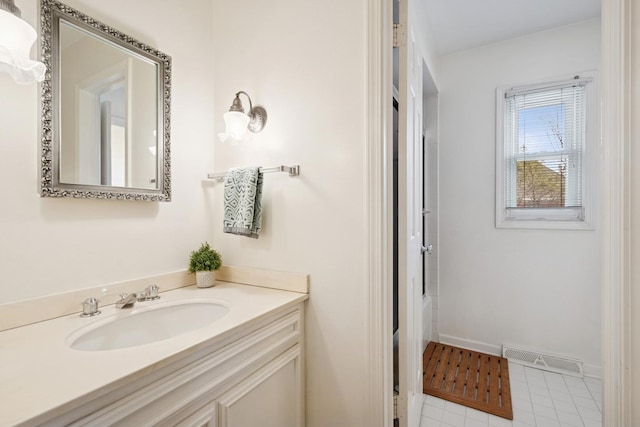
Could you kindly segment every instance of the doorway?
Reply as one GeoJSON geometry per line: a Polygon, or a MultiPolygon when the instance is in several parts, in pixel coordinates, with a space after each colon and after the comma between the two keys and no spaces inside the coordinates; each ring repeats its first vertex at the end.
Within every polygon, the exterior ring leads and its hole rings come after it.
{"type": "MultiPolygon", "coordinates": [[[[377,52],[382,52],[381,57],[372,57],[368,72],[371,97],[375,104],[370,110],[372,119],[368,126],[370,130],[369,146],[371,150],[370,165],[370,191],[375,196],[371,200],[371,219],[369,228],[372,234],[371,264],[370,344],[371,358],[369,369],[371,381],[375,386],[370,397],[370,425],[391,425],[392,398],[391,393],[391,330],[392,326],[391,309],[392,257],[390,240],[392,219],[384,220],[391,207],[391,179],[386,180],[379,171],[381,166],[390,166],[392,157],[391,148],[387,143],[391,138],[391,110],[384,114],[382,109],[390,107],[391,79],[381,79],[381,76],[391,75],[392,56],[388,48],[391,37],[383,23],[391,21],[392,5],[384,6],[384,0],[372,0],[369,10],[370,46],[377,52]],[[389,64],[387,73],[384,64],[389,64]],[[383,65],[381,73],[379,60],[383,65]]],[[[617,218],[624,210],[624,200],[618,187],[606,186],[602,200],[609,208],[602,224],[605,246],[612,252],[604,261],[605,282],[604,289],[603,343],[605,352],[604,386],[605,425],[620,425],[619,421],[630,414],[627,388],[620,394],[620,387],[626,383],[622,368],[622,344],[629,336],[629,323],[621,318],[627,308],[622,297],[629,281],[622,280],[620,257],[626,232],[617,218]]],[[[626,13],[629,3],[623,0],[603,1],[603,57],[607,72],[603,74],[604,112],[603,136],[611,143],[605,146],[605,170],[606,184],[622,182],[622,178],[627,171],[618,169],[619,161],[628,141],[622,133],[626,116],[618,113],[628,111],[626,104],[626,69],[624,65],[630,54],[622,48],[630,31],[626,13]]]]}

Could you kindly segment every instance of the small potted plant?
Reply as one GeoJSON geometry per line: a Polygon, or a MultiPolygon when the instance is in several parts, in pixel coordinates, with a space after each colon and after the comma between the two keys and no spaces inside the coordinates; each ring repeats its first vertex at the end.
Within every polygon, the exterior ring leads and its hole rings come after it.
{"type": "Polygon", "coordinates": [[[218,270],[222,266],[222,261],[219,253],[210,247],[208,243],[204,242],[197,251],[192,251],[190,256],[189,269],[189,273],[196,273],[196,283],[198,287],[205,288],[214,286],[215,280],[215,270],[218,270]]]}

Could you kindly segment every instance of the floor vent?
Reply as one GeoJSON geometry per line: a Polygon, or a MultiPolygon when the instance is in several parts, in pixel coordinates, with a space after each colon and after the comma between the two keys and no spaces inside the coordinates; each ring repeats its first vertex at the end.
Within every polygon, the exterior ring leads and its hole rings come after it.
{"type": "Polygon", "coordinates": [[[503,357],[513,362],[557,373],[583,377],[583,365],[582,361],[561,356],[546,354],[535,351],[505,345],[503,348],[503,357]]]}

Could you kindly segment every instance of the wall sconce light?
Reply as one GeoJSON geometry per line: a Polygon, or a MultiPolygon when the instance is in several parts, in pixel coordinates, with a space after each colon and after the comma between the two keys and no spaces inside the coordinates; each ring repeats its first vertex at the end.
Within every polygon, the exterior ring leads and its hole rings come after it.
{"type": "Polygon", "coordinates": [[[45,65],[40,62],[31,60],[30,57],[30,50],[37,37],[35,29],[22,19],[20,9],[16,7],[13,0],[0,0],[0,71],[8,73],[17,83],[26,84],[43,81],[46,69],[45,65]]]}
{"type": "Polygon", "coordinates": [[[265,109],[259,106],[253,107],[251,99],[246,92],[241,91],[236,93],[235,97],[229,110],[223,115],[225,123],[225,132],[218,135],[220,140],[224,142],[228,139],[239,141],[243,140],[248,130],[254,133],[260,132],[265,126],[267,118],[267,114],[265,109]],[[245,114],[243,106],[239,98],[240,94],[244,94],[249,99],[249,112],[245,114]]]}

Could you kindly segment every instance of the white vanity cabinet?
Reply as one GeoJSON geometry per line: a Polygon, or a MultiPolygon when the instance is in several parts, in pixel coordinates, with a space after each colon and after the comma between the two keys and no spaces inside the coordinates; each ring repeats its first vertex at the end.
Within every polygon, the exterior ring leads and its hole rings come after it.
{"type": "Polygon", "coordinates": [[[183,357],[165,364],[161,362],[148,367],[144,375],[136,375],[136,380],[123,384],[114,384],[111,390],[102,390],[100,395],[78,399],[78,407],[47,421],[43,425],[101,426],[116,425],[133,426],[230,427],[302,427],[304,423],[304,302],[257,320],[248,326],[240,327],[211,343],[205,342],[195,348],[184,350],[183,357]]]}
{"type": "Polygon", "coordinates": [[[241,427],[245,426],[278,427],[301,426],[300,399],[294,396],[301,396],[298,389],[300,374],[299,370],[300,362],[300,353],[298,347],[285,353],[215,400],[176,425],[180,427],[241,427]]]}

